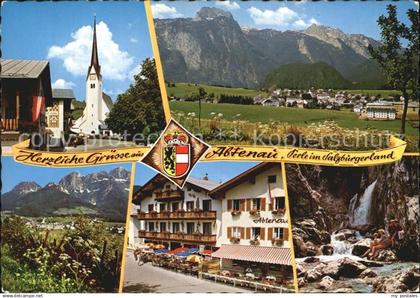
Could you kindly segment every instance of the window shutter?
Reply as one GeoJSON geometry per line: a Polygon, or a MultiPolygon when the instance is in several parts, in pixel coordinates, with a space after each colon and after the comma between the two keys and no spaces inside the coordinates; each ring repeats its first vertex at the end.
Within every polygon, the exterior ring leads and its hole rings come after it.
{"type": "Polygon", "coordinates": [[[250,211],[251,209],[251,205],[252,199],[246,199],[246,211],[250,211]]]}
{"type": "Polygon", "coordinates": [[[265,207],[266,201],[266,199],[265,198],[261,198],[261,211],[265,211],[266,209],[266,205],[265,207]]]}
{"type": "Polygon", "coordinates": [[[245,211],[245,201],[246,200],[242,199],[240,201],[240,211],[245,211]]]}
{"type": "Polygon", "coordinates": [[[288,228],[283,228],[283,240],[287,240],[285,241],[289,240],[289,232],[288,228]]]}
{"type": "Polygon", "coordinates": [[[260,231],[260,239],[263,240],[265,239],[265,228],[261,228],[260,231]]]}
{"type": "Polygon", "coordinates": [[[273,228],[268,228],[268,231],[267,240],[272,240],[273,238],[273,228]]]}
{"type": "Polygon", "coordinates": [[[251,237],[251,228],[246,228],[246,239],[250,239],[251,237]]]}
{"type": "Polygon", "coordinates": [[[232,211],[232,200],[228,199],[230,200],[227,200],[227,207],[228,211],[232,211]]]}
{"type": "Polygon", "coordinates": [[[232,227],[228,227],[227,230],[227,236],[229,240],[232,236],[232,227]]]}
{"type": "Polygon", "coordinates": [[[245,239],[245,229],[246,228],[242,227],[240,229],[240,237],[241,239],[245,239]]]}

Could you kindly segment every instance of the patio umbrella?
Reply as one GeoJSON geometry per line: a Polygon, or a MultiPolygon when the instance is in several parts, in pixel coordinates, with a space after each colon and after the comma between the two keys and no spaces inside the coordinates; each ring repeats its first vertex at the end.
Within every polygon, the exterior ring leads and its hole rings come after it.
{"type": "Polygon", "coordinates": [[[202,250],[204,251],[200,251],[199,254],[208,256],[212,256],[210,255],[214,252],[211,250],[202,250]]]}
{"type": "Polygon", "coordinates": [[[184,252],[188,250],[188,248],[187,248],[179,247],[181,248],[177,248],[167,253],[175,255],[178,253],[184,252]]]}
{"type": "Polygon", "coordinates": [[[189,262],[200,264],[201,262],[201,257],[197,255],[191,255],[189,256],[185,259],[189,262]]]}
{"type": "Polygon", "coordinates": [[[162,249],[156,250],[155,249],[155,254],[163,254],[169,252],[169,250],[165,248],[162,249]]]}
{"type": "Polygon", "coordinates": [[[164,249],[165,247],[165,246],[161,244],[158,244],[153,247],[156,249],[164,249]]]}

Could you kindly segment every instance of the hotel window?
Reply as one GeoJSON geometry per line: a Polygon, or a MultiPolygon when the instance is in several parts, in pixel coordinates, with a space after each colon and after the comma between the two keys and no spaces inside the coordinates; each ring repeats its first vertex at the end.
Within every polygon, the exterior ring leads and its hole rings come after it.
{"type": "Polygon", "coordinates": [[[149,204],[148,206],[148,210],[149,212],[154,211],[154,205],[153,204],[149,204]]]}
{"type": "Polygon", "coordinates": [[[285,197],[275,197],[275,204],[274,208],[275,210],[280,209],[285,209],[285,197]]]}
{"type": "Polygon", "coordinates": [[[190,234],[194,233],[195,224],[192,222],[187,222],[187,233],[190,234]]]}
{"type": "Polygon", "coordinates": [[[166,232],[166,222],[161,222],[160,225],[160,232],[166,232]]]}
{"type": "Polygon", "coordinates": [[[206,211],[211,211],[211,200],[203,200],[203,210],[206,211]]]}
{"type": "Polygon", "coordinates": [[[179,203],[177,202],[173,203],[172,204],[172,211],[177,211],[179,208],[179,203]]]}
{"type": "Polygon", "coordinates": [[[194,209],[194,201],[187,201],[186,204],[186,209],[189,210],[189,211],[194,209]]]}
{"type": "Polygon", "coordinates": [[[241,238],[241,228],[239,227],[233,227],[232,230],[232,236],[235,238],[241,238]]]}
{"type": "Polygon", "coordinates": [[[259,241],[261,233],[261,228],[257,227],[259,228],[252,228],[252,233],[251,235],[252,239],[258,239],[259,241]]]}
{"type": "Polygon", "coordinates": [[[159,209],[160,211],[161,212],[166,210],[166,204],[165,203],[161,203],[159,207],[161,208],[159,209]]]}
{"type": "Polygon", "coordinates": [[[155,227],[154,222],[149,222],[148,225],[148,231],[154,231],[155,229],[155,227]]]}
{"type": "Polygon", "coordinates": [[[177,222],[173,222],[172,225],[172,232],[175,233],[179,232],[180,230],[180,224],[177,222]]]}
{"type": "Polygon", "coordinates": [[[207,222],[204,222],[203,225],[203,234],[207,235],[211,235],[212,233],[212,227],[211,223],[207,222]]]}
{"type": "Polygon", "coordinates": [[[277,179],[277,176],[275,175],[271,175],[267,177],[268,183],[276,183],[277,179]]]}
{"type": "Polygon", "coordinates": [[[233,200],[233,207],[232,209],[236,211],[240,211],[240,200],[233,200]]]}
{"type": "Polygon", "coordinates": [[[284,228],[274,228],[273,231],[273,238],[276,239],[283,239],[284,237],[284,228]]]}
{"type": "Polygon", "coordinates": [[[259,198],[255,198],[253,199],[252,200],[252,208],[256,210],[261,210],[261,199],[259,198]]]}

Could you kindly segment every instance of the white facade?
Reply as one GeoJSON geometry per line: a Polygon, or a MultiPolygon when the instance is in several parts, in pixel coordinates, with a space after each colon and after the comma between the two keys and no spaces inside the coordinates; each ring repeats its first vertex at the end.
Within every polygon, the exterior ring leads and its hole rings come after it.
{"type": "Polygon", "coordinates": [[[78,119],[76,121],[73,127],[73,131],[83,133],[89,135],[95,135],[100,134],[100,127],[103,127],[109,112],[109,109],[103,98],[102,83],[102,77],[97,75],[94,67],[90,67],[90,72],[87,78],[86,85],[86,105],[82,116],[78,119]]]}
{"type": "Polygon", "coordinates": [[[370,119],[389,120],[395,120],[396,118],[396,112],[394,108],[378,107],[380,106],[376,107],[367,107],[367,117],[370,119]]]}
{"type": "Polygon", "coordinates": [[[288,220],[285,212],[277,214],[276,210],[281,208],[285,209],[286,204],[280,164],[276,164],[263,172],[256,175],[254,180],[243,182],[226,191],[224,199],[222,200],[221,235],[217,240],[217,246],[219,247],[224,244],[252,245],[251,240],[258,239],[258,245],[264,246],[291,247],[288,238],[288,220]],[[239,214],[232,215],[233,209],[237,209],[241,210],[239,214]],[[258,237],[254,237],[255,229],[260,229],[258,237]],[[275,241],[276,238],[284,238],[288,239],[284,241],[275,241]],[[252,215],[254,209],[260,209],[259,213],[252,215]],[[275,179],[274,183],[268,183],[268,179],[275,179]],[[257,200],[253,199],[259,199],[260,206],[256,206],[257,200]],[[237,240],[233,243],[231,238],[237,240]],[[271,202],[275,203],[273,208],[271,202]],[[277,204],[284,204],[278,207],[277,204]],[[271,193],[271,200],[269,193],[271,193]]]}

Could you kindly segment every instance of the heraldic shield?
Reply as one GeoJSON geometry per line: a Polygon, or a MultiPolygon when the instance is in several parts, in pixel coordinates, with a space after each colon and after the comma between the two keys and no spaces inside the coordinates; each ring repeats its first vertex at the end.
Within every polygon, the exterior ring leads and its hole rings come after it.
{"type": "Polygon", "coordinates": [[[162,159],[163,168],[166,174],[174,178],[183,176],[189,171],[190,167],[190,144],[187,143],[188,138],[187,135],[181,133],[181,134],[174,133],[172,134],[168,134],[164,136],[164,140],[166,145],[162,146],[162,159]]]}
{"type": "Polygon", "coordinates": [[[209,145],[208,145],[190,133],[177,122],[173,119],[170,120],[163,132],[155,143],[152,148],[143,158],[141,162],[150,167],[156,170],[179,187],[182,188],[194,166],[205,153],[209,149],[209,145]]]}

